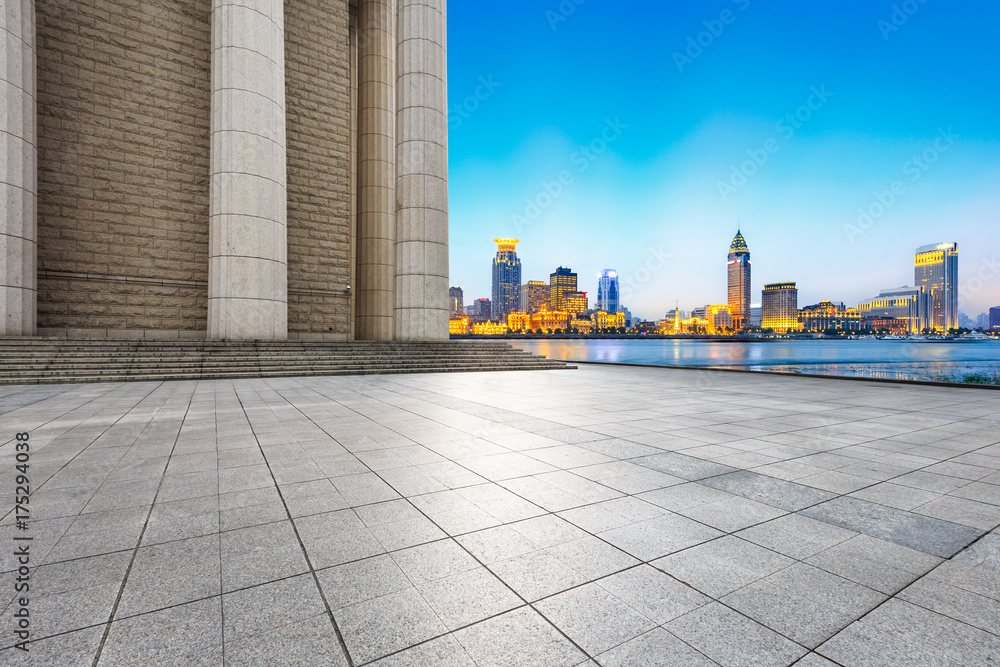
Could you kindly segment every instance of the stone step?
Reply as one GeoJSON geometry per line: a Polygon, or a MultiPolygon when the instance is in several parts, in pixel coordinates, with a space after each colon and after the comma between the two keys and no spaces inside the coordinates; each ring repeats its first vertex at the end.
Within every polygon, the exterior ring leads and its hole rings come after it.
{"type": "Polygon", "coordinates": [[[0,339],[0,384],[19,384],[148,380],[245,378],[359,374],[569,369],[576,367],[514,348],[502,342],[474,342],[391,343],[387,342],[153,341],[22,339],[0,339]]]}

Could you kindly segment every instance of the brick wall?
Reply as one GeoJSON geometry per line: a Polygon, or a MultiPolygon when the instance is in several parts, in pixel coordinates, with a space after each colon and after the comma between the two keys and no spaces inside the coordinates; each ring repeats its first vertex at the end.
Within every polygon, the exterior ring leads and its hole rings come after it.
{"type": "Polygon", "coordinates": [[[210,80],[210,0],[159,0],[155,3],[120,0],[36,0],[38,51],[39,200],[38,205],[39,329],[177,330],[203,333],[206,327],[210,80]]]}
{"type": "Polygon", "coordinates": [[[350,283],[351,246],[350,203],[350,125],[349,9],[347,0],[285,0],[288,218],[288,325],[290,334],[300,334],[344,336],[350,334],[350,298],[344,290],[350,283]]]}

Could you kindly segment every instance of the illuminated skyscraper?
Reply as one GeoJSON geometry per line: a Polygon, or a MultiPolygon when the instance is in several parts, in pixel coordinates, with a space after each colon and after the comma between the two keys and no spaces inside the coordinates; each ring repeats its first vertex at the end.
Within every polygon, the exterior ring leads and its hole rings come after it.
{"type": "Polygon", "coordinates": [[[780,332],[794,331],[799,329],[796,282],[776,283],[765,285],[762,295],[762,327],[773,329],[780,332]]]}
{"type": "Polygon", "coordinates": [[[619,280],[615,270],[605,269],[601,274],[599,280],[596,309],[600,311],[611,313],[615,313],[620,311],[619,290],[619,280]]]}
{"type": "Polygon", "coordinates": [[[584,313],[589,309],[589,301],[586,292],[574,291],[565,291],[562,296],[563,310],[573,315],[584,313]]]}
{"type": "Polygon", "coordinates": [[[498,251],[493,261],[491,315],[493,321],[506,323],[508,314],[519,310],[520,306],[521,276],[521,264],[516,254],[517,239],[503,239],[499,238],[493,240],[498,246],[498,251]]]}
{"type": "Polygon", "coordinates": [[[571,268],[558,267],[556,271],[550,275],[549,309],[556,311],[565,310],[563,307],[563,296],[565,292],[577,292],[577,274],[572,272],[571,268]]]}
{"type": "Polygon", "coordinates": [[[543,308],[548,306],[549,300],[549,285],[541,281],[529,281],[521,287],[521,311],[529,314],[537,312],[543,308]]]}
{"type": "Polygon", "coordinates": [[[924,288],[928,295],[929,307],[928,318],[928,326],[932,329],[944,332],[959,326],[958,297],[958,258],[957,243],[942,243],[918,247],[915,254],[915,286],[924,288]]]}
{"type": "Polygon", "coordinates": [[[451,316],[460,316],[464,314],[464,307],[463,302],[464,294],[461,287],[450,287],[449,292],[450,312],[451,316]]]}
{"type": "Polygon", "coordinates": [[[731,245],[728,257],[728,300],[729,310],[733,320],[733,327],[738,330],[749,325],[751,297],[751,272],[750,253],[747,245],[739,229],[731,245]]]}

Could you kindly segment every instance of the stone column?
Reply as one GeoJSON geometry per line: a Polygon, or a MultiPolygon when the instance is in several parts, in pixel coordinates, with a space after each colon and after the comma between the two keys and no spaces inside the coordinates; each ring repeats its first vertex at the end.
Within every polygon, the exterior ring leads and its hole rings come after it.
{"type": "Polygon", "coordinates": [[[0,43],[3,110],[0,116],[0,244],[0,336],[30,336],[36,333],[36,253],[37,249],[36,220],[37,168],[36,123],[35,35],[34,0],[0,0],[0,43]]]}
{"type": "Polygon", "coordinates": [[[358,163],[357,305],[356,338],[360,340],[392,340],[394,335],[394,313],[396,181],[395,169],[396,81],[396,0],[361,0],[359,8],[359,74],[358,163]]]}
{"type": "Polygon", "coordinates": [[[448,228],[447,143],[448,139],[447,96],[446,0],[399,0],[397,146],[397,186],[395,317],[396,340],[448,340],[448,228]]]}
{"type": "Polygon", "coordinates": [[[212,91],[208,322],[209,339],[245,340],[250,339],[277,340],[287,339],[286,153],[283,0],[213,0],[212,21],[212,91]]]}

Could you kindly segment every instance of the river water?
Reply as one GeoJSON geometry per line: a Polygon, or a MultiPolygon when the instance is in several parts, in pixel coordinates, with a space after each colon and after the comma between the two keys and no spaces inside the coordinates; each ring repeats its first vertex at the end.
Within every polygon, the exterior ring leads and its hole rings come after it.
{"type": "Polygon", "coordinates": [[[806,340],[716,341],[672,339],[515,339],[507,341],[516,347],[552,358],[564,360],[763,370],[796,373],[812,373],[880,378],[918,380],[965,381],[967,375],[982,375],[1000,379],[1000,341],[942,342],[896,340],[806,340]]]}

